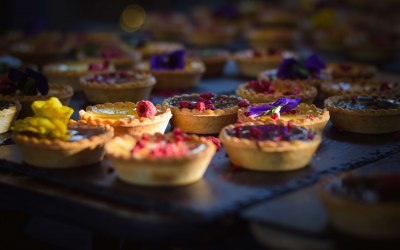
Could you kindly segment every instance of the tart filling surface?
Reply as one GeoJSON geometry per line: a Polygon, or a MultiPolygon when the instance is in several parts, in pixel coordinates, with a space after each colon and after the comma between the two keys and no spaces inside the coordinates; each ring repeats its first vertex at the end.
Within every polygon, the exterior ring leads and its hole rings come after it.
{"type": "Polygon", "coordinates": [[[335,95],[369,95],[373,94],[388,95],[395,95],[400,93],[400,84],[395,82],[391,82],[371,80],[356,80],[358,81],[351,80],[345,81],[347,80],[338,80],[334,81],[327,81],[323,82],[321,86],[321,90],[326,94],[330,96],[335,95]]]}
{"type": "Polygon", "coordinates": [[[340,63],[328,63],[325,72],[329,76],[334,79],[339,78],[364,79],[372,78],[376,72],[376,68],[373,65],[356,63],[342,62],[340,63]]]}

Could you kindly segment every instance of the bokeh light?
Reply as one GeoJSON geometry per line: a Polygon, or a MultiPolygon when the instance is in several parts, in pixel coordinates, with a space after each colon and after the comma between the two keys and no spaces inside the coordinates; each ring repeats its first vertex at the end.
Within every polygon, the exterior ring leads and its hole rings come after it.
{"type": "Polygon", "coordinates": [[[123,30],[127,32],[132,32],[136,31],[141,28],[144,22],[146,17],[146,13],[144,9],[139,5],[135,4],[133,4],[126,7],[125,8],[121,14],[120,19],[120,25],[123,30]]]}

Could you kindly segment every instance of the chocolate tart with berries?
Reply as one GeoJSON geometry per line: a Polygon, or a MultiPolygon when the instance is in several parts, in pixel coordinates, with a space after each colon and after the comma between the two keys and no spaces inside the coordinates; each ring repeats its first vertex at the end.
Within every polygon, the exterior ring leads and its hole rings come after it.
{"type": "Polygon", "coordinates": [[[331,120],[334,126],[342,130],[356,133],[369,134],[378,134],[395,132],[400,130],[400,97],[368,96],[334,96],[325,100],[325,106],[329,111],[331,116],[331,120]]]}
{"type": "Polygon", "coordinates": [[[98,126],[109,125],[113,127],[115,136],[120,136],[125,134],[136,135],[140,135],[144,133],[164,133],[165,130],[172,115],[170,109],[159,105],[155,106],[149,101],[141,101],[137,103],[129,102],[106,103],[87,107],[86,110],[80,110],[79,113],[80,119],[79,124],[85,124],[93,126],[98,126]]]}
{"type": "Polygon", "coordinates": [[[58,63],[48,64],[43,68],[43,74],[48,78],[49,82],[54,83],[58,83],[70,85],[75,91],[81,91],[80,82],[80,78],[85,75],[96,73],[97,74],[104,74],[109,73],[114,71],[114,66],[107,61],[87,61],[84,60],[80,61],[71,61],[58,63]]]}
{"type": "Polygon", "coordinates": [[[19,113],[19,117],[22,118],[33,114],[31,108],[32,102],[39,100],[46,100],[52,97],[56,97],[65,105],[67,106],[73,94],[73,90],[70,86],[62,84],[53,84],[49,85],[47,79],[40,73],[28,68],[24,71],[14,69],[10,69],[8,80],[0,80],[0,99],[4,101],[17,101],[21,104],[21,109],[19,113]]]}
{"type": "Polygon", "coordinates": [[[187,56],[189,61],[201,61],[204,63],[206,71],[205,70],[204,76],[207,77],[211,77],[222,76],[226,62],[227,62],[230,56],[229,52],[225,50],[219,49],[199,49],[195,50],[189,50],[187,56]]]}
{"type": "Polygon", "coordinates": [[[155,78],[151,74],[143,72],[121,71],[112,73],[88,75],[81,77],[80,82],[81,88],[90,102],[95,103],[118,102],[125,102],[130,101],[135,102],[146,99],[148,98],[156,82],[155,78]]]}
{"type": "Polygon", "coordinates": [[[375,75],[377,70],[376,67],[370,64],[366,64],[350,62],[341,62],[335,63],[331,62],[333,63],[328,63],[324,73],[328,79],[350,79],[354,80],[367,79],[372,79],[375,75]]]}
{"type": "Polygon", "coordinates": [[[283,51],[279,49],[270,48],[268,49],[256,49],[250,50],[240,51],[234,54],[233,58],[238,68],[239,74],[242,76],[252,78],[256,78],[261,71],[268,69],[273,69],[278,67],[282,60],[286,57],[295,56],[292,53],[283,51]]]}
{"type": "Polygon", "coordinates": [[[321,142],[321,137],[320,133],[300,127],[257,123],[244,123],[242,124],[230,125],[222,129],[219,136],[221,142],[226,150],[228,156],[233,164],[247,169],[259,171],[287,171],[299,169],[305,167],[311,160],[313,155],[321,142]]]}
{"type": "Polygon", "coordinates": [[[324,81],[321,85],[321,90],[325,96],[346,95],[388,95],[386,96],[396,95],[400,94],[400,83],[375,80],[368,80],[360,79],[362,80],[342,79],[338,79],[336,80],[332,80],[324,81]]]}
{"type": "Polygon", "coordinates": [[[141,136],[132,136],[126,135],[122,137],[116,137],[106,145],[107,158],[109,158],[116,171],[117,176],[122,180],[132,184],[150,186],[173,186],[190,184],[200,180],[204,174],[212,158],[216,151],[216,146],[208,139],[194,135],[183,134],[178,128],[172,132],[164,135],[157,133],[153,135],[145,134],[141,136]]]}
{"type": "Polygon", "coordinates": [[[341,232],[360,238],[366,238],[376,240],[392,239],[400,237],[400,176],[398,172],[377,172],[373,173],[351,173],[324,179],[319,182],[317,186],[317,190],[320,198],[326,209],[330,222],[333,227],[341,232]]]}
{"type": "Polygon", "coordinates": [[[46,101],[36,101],[31,105],[34,112],[34,117],[26,117],[25,119],[16,121],[13,127],[13,134],[12,138],[21,152],[23,161],[28,164],[36,167],[49,168],[66,168],[83,166],[93,164],[100,161],[103,157],[104,153],[104,145],[113,135],[113,131],[111,127],[67,126],[68,120],[73,112],[73,109],[62,105],[57,98],[53,97],[46,101]]]}
{"type": "Polygon", "coordinates": [[[328,110],[318,108],[314,105],[304,104],[306,103],[300,103],[300,99],[279,98],[278,100],[272,103],[264,104],[254,104],[247,108],[241,109],[238,110],[238,119],[243,122],[261,122],[266,124],[270,124],[305,127],[305,128],[322,132],[330,118],[328,110]]]}
{"type": "Polygon", "coordinates": [[[2,101],[0,97],[0,134],[4,133],[9,131],[12,124],[17,117],[21,107],[18,101],[2,101]]]}
{"type": "Polygon", "coordinates": [[[137,69],[141,71],[149,72],[155,77],[157,82],[154,89],[160,89],[164,90],[169,89],[186,89],[195,87],[199,82],[202,76],[205,71],[205,65],[200,61],[185,61],[185,52],[181,50],[158,56],[152,56],[149,63],[145,62],[138,65],[137,69]]]}
{"type": "Polygon", "coordinates": [[[294,80],[282,80],[279,79],[275,80],[255,80],[239,85],[236,90],[236,94],[240,97],[246,99],[252,103],[265,103],[272,102],[282,97],[294,99],[297,98],[301,98],[301,102],[311,104],[316,96],[317,94],[317,89],[311,85],[300,83],[298,83],[294,80]]]}
{"type": "Polygon", "coordinates": [[[291,80],[300,83],[317,87],[318,87],[326,76],[322,73],[326,67],[322,59],[318,55],[314,54],[305,59],[303,63],[294,58],[287,58],[282,61],[277,69],[272,69],[263,71],[258,74],[258,80],[274,80],[278,79],[285,80],[291,80]]]}
{"type": "Polygon", "coordinates": [[[210,93],[205,93],[203,94],[196,94],[175,96],[164,100],[163,105],[171,109],[173,116],[171,120],[172,126],[181,128],[185,133],[208,134],[217,134],[225,125],[232,124],[237,120],[237,110],[241,107],[245,107],[249,105],[247,101],[235,96],[217,95],[210,93]]]}

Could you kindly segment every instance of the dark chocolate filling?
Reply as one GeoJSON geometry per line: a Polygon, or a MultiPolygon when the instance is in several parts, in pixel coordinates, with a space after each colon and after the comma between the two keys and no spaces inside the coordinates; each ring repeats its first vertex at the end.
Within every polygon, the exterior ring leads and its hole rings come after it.
{"type": "Polygon", "coordinates": [[[75,126],[77,127],[73,127],[69,128],[68,132],[70,135],[69,139],[68,141],[72,142],[77,141],[82,139],[86,139],[93,136],[97,136],[102,134],[105,133],[105,128],[101,127],[80,126],[79,126],[75,126]]]}
{"type": "Polygon", "coordinates": [[[342,99],[335,103],[335,105],[349,110],[355,110],[360,109],[364,110],[369,109],[375,110],[384,109],[392,109],[399,108],[400,106],[400,99],[398,98],[377,97],[367,96],[355,96],[355,97],[347,99],[342,99]]]}
{"type": "Polygon", "coordinates": [[[268,124],[270,125],[251,125],[239,126],[229,130],[227,130],[227,135],[231,136],[248,139],[262,141],[268,140],[275,141],[295,141],[293,140],[307,141],[311,140],[315,137],[316,133],[314,131],[308,130],[304,128],[298,127],[293,127],[274,125],[268,124]]]}

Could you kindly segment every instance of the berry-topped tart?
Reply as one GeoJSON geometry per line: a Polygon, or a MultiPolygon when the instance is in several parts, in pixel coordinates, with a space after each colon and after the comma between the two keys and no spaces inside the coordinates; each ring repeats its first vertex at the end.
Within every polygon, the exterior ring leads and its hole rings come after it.
{"type": "Polygon", "coordinates": [[[73,94],[73,90],[70,86],[62,84],[53,84],[49,85],[47,79],[42,74],[31,69],[27,68],[24,72],[16,69],[9,69],[8,79],[0,80],[0,99],[4,101],[9,101],[13,102],[18,101],[21,105],[21,110],[19,114],[20,118],[27,116],[32,115],[31,105],[33,101],[40,100],[46,100],[52,97],[57,97],[63,104],[67,105],[69,102],[73,94]]]}
{"type": "Polygon", "coordinates": [[[16,143],[22,154],[23,161],[33,166],[47,168],[65,168],[89,165],[100,161],[104,154],[104,145],[113,135],[112,127],[68,126],[68,121],[73,112],[72,108],[65,106],[55,97],[52,97],[45,101],[35,101],[32,105],[34,116],[25,118],[22,120],[17,120],[12,128],[13,132],[12,140],[16,143]]]}
{"type": "Polygon", "coordinates": [[[277,68],[282,60],[285,58],[295,56],[290,52],[284,51],[280,49],[272,48],[266,49],[257,49],[240,51],[234,54],[234,60],[238,68],[239,74],[245,77],[256,78],[260,72],[264,70],[277,68]]]}
{"type": "Polygon", "coordinates": [[[369,79],[373,78],[377,71],[376,67],[370,64],[357,63],[353,62],[328,62],[326,68],[325,73],[328,79],[349,79],[356,80],[365,79],[369,79]]]}
{"type": "Polygon", "coordinates": [[[21,107],[19,102],[17,101],[2,101],[0,97],[0,134],[9,131],[10,128],[12,124],[17,117],[21,107]]]}
{"type": "Polygon", "coordinates": [[[237,119],[237,110],[241,107],[248,107],[249,102],[240,98],[235,96],[217,95],[213,93],[206,93],[202,94],[197,94],[174,96],[163,101],[163,106],[170,108],[172,111],[173,116],[170,123],[175,127],[181,128],[184,132],[200,134],[217,134],[224,126],[235,123],[237,119]]]}
{"type": "Polygon", "coordinates": [[[346,79],[338,79],[334,80],[330,80],[324,81],[321,85],[321,89],[322,93],[326,96],[345,95],[396,95],[400,94],[400,83],[396,82],[391,82],[379,80],[368,80],[362,79],[358,80],[346,79]]]}
{"type": "Polygon", "coordinates": [[[230,56],[229,52],[225,50],[221,49],[198,49],[196,50],[190,50],[187,52],[187,56],[190,61],[193,61],[198,60],[203,62],[205,66],[206,70],[204,76],[209,77],[222,76],[226,62],[227,62],[230,56]]]}
{"type": "Polygon", "coordinates": [[[276,80],[253,80],[246,83],[242,84],[236,89],[236,93],[238,96],[248,100],[251,103],[265,103],[272,102],[282,97],[294,99],[296,98],[300,98],[302,102],[310,104],[312,103],[317,94],[317,90],[315,87],[308,84],[298,83],[294,80],[284,80],[278,79],[276,80]]]}
{"type": "Polygon", "coordinates": [[[266,70],[259,73],[258,78],[260,80],[271,80],[280,79],[293,80],[297,82],[306,84],[318,87],[322,81],[324,77],[323,72],[326,67],[322,59],[318,55],[314,54],[307,58],[304,62],[300,62],[300,61],[294,58],[287,58],[282,61],[279,66],[278,69],[266,70]]]}
{"type": "Polygon", "coordinates": [[[352,172],[324,179],[319,182],[317,189],[322,202],[326,209],[331,225],[338,230],[344,233],[360,238],[365,238],[377,240],[400,238],[400,172],[374,172],[356,173],[352,172]]]}
{"type": "Polygon", "coordinates": [[[87,98],[90,102],[94,103],[119,102],[125,102],[129,101],[136,102],[148,98],[156,82],[155,78],[151,74],[144,72],[122,71],[118,71],[112,73],[94,74],[81,77],[80,81],[81,87],[87,98]]]}
{"type": "Polygon", "coordinates": [[[300,103],[300,98],[295,99],[283,98],[279,98],[277,101],[266,104],[254,104],[246,108],[242,108],[238,110],[238,117],[241,122],[261,122],[267,124],[281,124],[289,126],[299,126],[318,131],[322,131],[329,120],[329,113],[327,110],[318,108],[314,105],[304,104],[306,103],[300,103]]]}
{"type": "Polygon", "coordinates": [[[180,129],[175,128],[173,131],[164,135],[157,133],[152,135],[144,134],[141,136],[134,136],[126,135],[122,137],[116,137],[109,142],[106,146],[107,156],[111,161],[119,178],[124,181],[132,184],[150,186],[173,186],[189,184],[197,181],[201,179],[216,151],[216,147],[212,141],[202,137],[184,134],[180,129]]]}
{"type": "Polygon", "coordinates": [[[84,124],[94,126],[98,126],[111,125],[114,129],[115,136],[120,136],[125,134],[138,135],[145,133],[164,133],[165,130],[172,115],[170,109],[159,105],[155,106],[151,101],[143,100],[136,103],[130,102],[122,102],[98,104],[93,106],[86,107],[86,110],[80,110],[79,113],[80,119],[79,124],[84,124]]]}
{"type": "Polygon", "coordinates": [[[92,74],[109,73],[114,71],[114,66],[108,61],[97,60],[93,61],[83,61],[70,61],[54,63],[45,65],[43,70],[43,74],[48,78],[51,83],[61,83],[69,85],[76,91],[81,91],[80,84],[80,78],[85,75],[92,74]]]}
{"type": "Polygon", "coordinates": [[[185,60],[185,50],[178,50],[173,52],[157,56],[153,56],[150,58],[150,62],[145,62],[138,65],[137,69],[141,71],[146,71],[151,73],[156,78],[157,82],[155,86],[156,89],[186,89],[191,88],[196,86],[200,80],[201,77],[205,71],[205,65],[200,61],[195,61],[185,60]]]}
{"type": "Polygon", "coordinates": [[[334,96],[325,100],[325,106],[329,111],[331,116],[331,120],[334,126],[341,130],[357,133],[368,134],[378,134],[394,132],[400,130],[400,97],[370,96],[334,96]]]}
{"type": "Polygon", "coordinates": [[[321,137],[320,133],[302,127],[257,123],[244,123],[233,125],[229,125],[221,130],[219,137],[232,163],[237,166],[252,170],[263,171],[286,171],[299,169],[305,167],[311,160],[313,155],[321,142],[321,137]]]}

